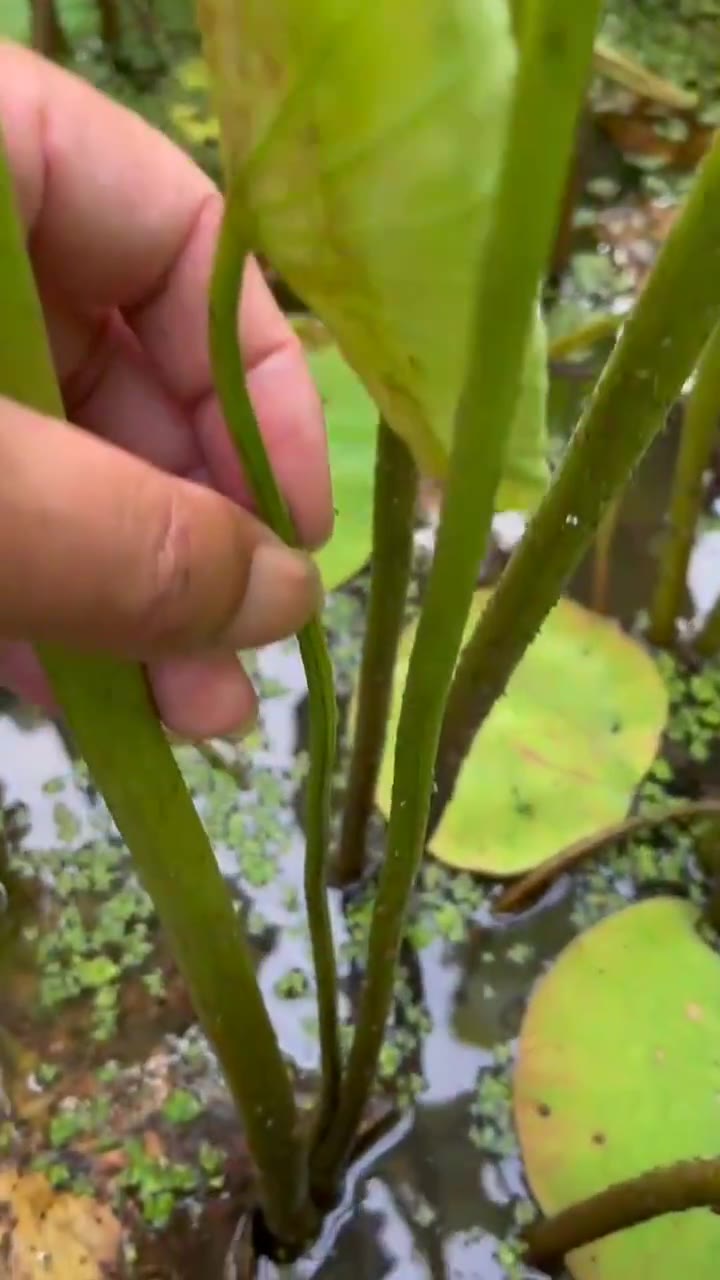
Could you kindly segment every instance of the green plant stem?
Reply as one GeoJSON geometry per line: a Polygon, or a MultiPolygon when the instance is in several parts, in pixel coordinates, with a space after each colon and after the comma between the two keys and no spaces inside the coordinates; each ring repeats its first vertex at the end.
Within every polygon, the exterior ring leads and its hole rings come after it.
{"type": "Polygon", "coordinates": [[[573,331],[556,338],[549,344],[548,357],[550,362],[563,361],[580,353],[587,353],[598,344],[615,337],[623,322],[623,316],[612,314],[602,314],[592,318],[573,331]]]}
{"type": "Polygon", "coordinates": [[[707,659],[714,658],[720,651],[720,595],[706,618],[702,628],[694,643],[695,650],[701,656],[707,659]]]}
{"type": "Polygon", "coordinates": [[[621,508],[620,496],[609,504],[600,522],[595,538],[593,552],[592,592],[591,603],[593,611],[602,614],[607,613],[608,609],[612,563],[612,551],[621,508]]]}
{"type": "Polygon", "coordinates": [[[449,698],[438,757],[436,801],[429,826],[435,828],[469,746],[590,543],[608,504],[621,492],[632,471],[664,421],[668,408],[679,394],[720,314],[720,226],[720,140],[716,140],[698,175],[683,212],[670,233],[645,288],[625,326],[570,443],[551,486],[509,562],[461,658],[449,698]]]}
{"type": "MultiPolygon", "coordinates": [[[[333,671],[320,618],[316,615],[297,636],[308,685],[310,720],[306,819],[305,898],[317,986],[322,1074],[322,1087],[316,1120],[317,1132],[322,1134],[338,1104],[341,1073],[336,965],[327,895],[327,872],[332,778],[336,752],[337,713],[333,671]]],[[[210,329],[213,371],[226,422],[255,495],[261,515],[273,531],[289,545],[298,546],[297,535],[272,471],[248,393],[238,341],[238,307],[245,265],[253,239],[248,228],[243,186],[240,180],[230,196],[220,234],[211,288],[210,329]]]]}
{"type": "Polygon", "coordinates": [[[679,1162],[674,1165],[655,1169],[634,1179],[615,1185],[600,1193],[576,1204],[548,1219],[532,1225],[524,1233],[527,1250],[524,1260],[528,1265],[551,1271],[559,1267],[567,1254],[612,1235],[665,1215],[684,1212],[698,1208],[720,1209],[720,1161],[712,1159],[698,1159],[679,1162]]]}
{"type": "Polygon", "coordinates": [[[682,610],[689,562],[704,495],[704,474],[709,465],[714,442],[717,438],[720,419],[720,324],[713,332],[700,359],[694,384],[685,409],[679,453],[675,469],[669,515],[669,527],[660,565],[658,581],[651,607],[648,634],[653,644],[665,647],[671,646],[675,640],[677,620],[682,610]]]}
{"type": "Polygon", "coordinates": [[[575,132],[576,117],[590,62],[599,1],[578,6],[576,0],[524,0],[522,51],[502,172],[491,227],[479,275],[467,377],[460,400],[437,545],[410,662],[397,735],[392,798],[384,859],[370,931],[367,974],[339,1107],[327,1139],[311,1157],[311,1184],[319,1196],[330,1193],[346,1158],[372,1086],[393,995],[395,971],[407,905],[423,851],[435,757],[442,716],[491,523],[495,495],[539,286],[550,254],[575,132]]]}
{"type": "Polygon", "coordinates": [[[520,45],[522,38],[522,28],[525,15],[526,0],[509,0],[512,25],[517,44],[520,45]]]}
{"type": "Polygon", "coordinates": [[[357,701],[352,754],[344,805],[342,829],[336,865],[336,877],[340,884],[347,885],[360,878],[365,864],[367,826],[372,808],[383,749],[395,667],[412,559],[414,516],[418,485],[417,467],[405,443],[382,421],[378,431],[375,477],[371,583],[357,701]]]}
{"type": "MultiPolygon", "coordinates": [[[[78,656],[47,645],[39,653],[73,735],[129,849],[171,942],[201,1022],[213,1045],[245,1121],[248,1144],[260,1170],[267,1218],[281,1239],[300,1244],[312,1226],[306,1208],[306,1162],[291,1083],[255,976],[252,956],[212,850],[153,707],[142,668],[100,655],[78,656]]],[[[3,283],[0,292],[0,392],[57,419],[64,416],[63,404],[52,363],[41,310],[16,210],[11,177],[0,137],[0,256],[3,283]]]]}
{"type": "Polygon", "coordinates": [[[603,852],[608,848],[626,841],[642,831],[647,831],[670,824],[720,817],[720,800],[709,799],[676,804],[658,813],[635,816],[602,829],[569,845],[505,890],[495,905],[495,910],[501,914],[519,911],[560,876],[573,869],[580,863],[603,852]]]}

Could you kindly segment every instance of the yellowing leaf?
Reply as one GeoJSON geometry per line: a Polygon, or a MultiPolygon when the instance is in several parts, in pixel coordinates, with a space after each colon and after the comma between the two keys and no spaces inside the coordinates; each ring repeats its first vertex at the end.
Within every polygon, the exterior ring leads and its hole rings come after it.
{"type": "Polygon", "coordinates": [[[0,1220],[0,1253],[3,1280],[103,1280],[118,1266],[121,1241],[121,1226],[109,1208],[87,1198],[56,1192],[43,1175],[36,1173],[21,1175],[9,1168],[0,1171],[0,1204],[3,1210],[0,1220]]]}
{"type": "MultiPolygon", "coordinates": [[[[230,182],[238,174],[253,218],[257,246],[292,288],[324,322],[391,426],[406,439],[424,471],[442,479],[447,466],[455,411],[466,368],[475,280],[488,230],[505,141],[515,62],[507,0],[387,0],[381,3],[352,0],[198,0],[230,182]]],[[[530,339],[513,432],[507,448],[507,474],[499,505],[528,507],[544,485],[545,332],[539,317],[530,339]]]]}
{"type": "MultiPolygon", "coordinates": [[[[624,817],[634,791],[653,760],[667,715],[667,691],[654,663],[642,647],[611,622],[564,598],[552,611],[470,749],[451,799],[429,846],[437,858],[452,866],[499,876],[514,876],[542,863],[567,844],[624,817]]],[[[379,780],[378,803],[388,813],[392,787],[394,743],[414,632],[411,626],[401,641],[386,749],[379,780]]],[[[476,596],[467,631],[475,624],[490,594],[482,590],[476,596]]]]}

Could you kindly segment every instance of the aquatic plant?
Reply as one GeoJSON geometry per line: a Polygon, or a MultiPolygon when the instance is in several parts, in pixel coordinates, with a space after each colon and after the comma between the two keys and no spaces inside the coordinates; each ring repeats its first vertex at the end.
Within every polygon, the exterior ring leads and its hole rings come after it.
{"type": "MultiPolygon", "coordinates": [[[[546,473],[541,451],[544,349],[536,308],[573,140],[576,115],[590,64],[598,7],[589,5],[581,21],[571,6],[526,5],[519,65],[505,0],[483,6],[396,3],[371,10],[352,3],[320,3],[300,12],[287,3],[235,5],[231,0],[202,0],[200,11],[221,126],[229,195],[211,300],[214,367],[222,401],[262,511],[278,533],[292,541],[247,397],[235,333],[237,301],[247,254],[260,249],[324,322],[374,397],[389,429],[400,434],[421,465],[445,480],[443,515],[414,645],[398,731],[393,794],[385,857],[371,927],[365,990],[337,1105],[328,1108],[328,1078],[310,1157],[311,1187],[321,1203],[332,1199],[372,1086],[392,998],[393,976],[407,904],[422,852],[442,716],[504,468],[516,504],[533,503],[546,473]],[[466,165],[466,146],[483,147],[476,168],[466,165]]],[[[315,627],[303,647],[313,712],[318,722],[329,715],[322,640],[315,627]]],[[[307,901],[320,937],[319,884],[323,864],[312,854],[316,893],[307,901]]],[[[324,811],[308,827],[314,851],[327,837],[318,832],[324,811]]],[[[321,1015],[325,1043],[333,1043],[327,1001],[321,1015]]],[[[311,768],[319,775],[328,760],[311,747],[311,768]]]]}
{"type": "MultiPolygon", "coordinates": [[[[552,479],[545,454],[546,343],[539,303],[593,52],[600,1],[554,0],[389,0],[372,5],[340,0],[198,0],[220,123],[228,196],[209,302],[213,369],[225,416],[263,518],[290,545],[297,537],[269,463],[246,387],[235,318],[247,256],[261,252],[321,320],[378,409],[371,597],[341,850],[345,875],[363,866],[367,822],[384,744],[408,578],[418,473],[442,482],[443,502],[435,550],[411,646],[395,737],[385,854],[370,919],[365,980],[347,1059],[341,1049],[335,955],[327,902],[331,783],[336,761],[336,691],[322,624],[316,617],[299,636],[310,704],[309,776],[307,780],[305,890],[318,1000],[322,1084],[312,1116],[304,1121],[255,977],[248,943],[137,667],[43,648],[41,655],[69,724],[168,932],[200,1017],[241,1111],[260,1178],[260,1202],[272,1247],[284,1257],[298,1252],[313,1238],[350,1162],[378,1069],[407,909],[428,833],[437,824],[468,748],[560,596],[565,582],[688,378],[720,321],[720,275],[707,269],[720,253],[718,222],[707,210],[720,208],[720,143],[709,157],[552,479]],[[523,537],[461,651],[494,511],[512,506],[533,514],[523,537]]],[[[0,255],[5,273],[0,308],[0,391],[59,418],[63,412],[5,163],[0,166],[0,255]]],[[[291,974],[280,994],[297,990],[291,974]]]]}

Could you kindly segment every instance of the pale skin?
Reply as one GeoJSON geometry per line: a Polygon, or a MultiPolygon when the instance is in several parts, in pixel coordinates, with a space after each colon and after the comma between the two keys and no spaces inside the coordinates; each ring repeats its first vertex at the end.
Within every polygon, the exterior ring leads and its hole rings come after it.
{"type": "MultiPolygon", "coordinates": [[[[236,653],[294,633],[318,605],[321,587],[310,557],[283,547],[251,512],[252,503],[212,389],[207,327],[208,288],[223,201],[208,178],[160,133],[68,73],[17,47],[0,43],[0,115],[69,423],[54,421],[0,397],[0,684],[43,706],[53,702],[32,645],[47,640],[143,661],[166,726],[184,737],[199,738],[241,731],[254,721],[257,702],[236,653]]],[[[305,546],[313,549],[325,542],[332,528],[332,502],[321,407],[297,341],[253,263],[244,282],[239,328],[250,393],[273,465],[305,546]]]]}

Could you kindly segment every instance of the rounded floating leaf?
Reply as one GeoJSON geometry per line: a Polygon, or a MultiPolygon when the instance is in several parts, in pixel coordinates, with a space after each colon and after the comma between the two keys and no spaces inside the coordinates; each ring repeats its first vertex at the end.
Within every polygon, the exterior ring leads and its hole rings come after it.
{"type": "MultiPolygon", "coordinates": [[[[219,119],[229,186],[240,178],[257,246],[291,288],[327,326],[389,424],[408,442],[422,470],[441,479],[446,471],[457,404],[464,379],[477,275],[490,225],[507,131],[516,59],[507,0],[399,0],[369,4],[351,0],[242,0],[199,0],[199,11],[219,119]]],[[[544,326],[538,311],[519,378],[518,407],[507,444],[505,485],[498,498],[500,506],[525,508],[535,502],[547,481],[545,450],[546,347],[544,326]]]]}
{"type": "MultiPolygon", "coordinates": [[[[558,602],[472,746],[458,778],[456,789],[430,844],[430,852],[448,865],[501,877],[517,875],[542,863],[569,843],[624,817],[634,790],[652,762],[667,714],[667,692],[657,669],[645,651],[613,623],[568,600],[558,602]]],[[[378,787],[378,804],[385,814],[390,808],[395,737],[415,626],[408,629],[401,642],[388,738],[378,787]]],[[[474,625],[490,593],[478,591],[467,631],[474,625]]]]}
{"type": "Polygon", "coordinates": [[[334,346],[322,346],[308,352],[310,367],[323,402],[328,440],[335,512],[335,523],[331,540],[316,556],[326,591],[332,590],[355,574],[370,557],[372,545],[372,521],[375,453],[378,413],[368,393],[334,346]]]}
{"type": "MultiPolygon", "coordinates": [[[[515,1117],[530,1184],[543,1210],[549,1215],[614,1184],[681,1160],[717,1157],[720,1141],[720,958],[698,937],[696,909],[676,899],[656,899],[626,909],[591,929],[568,947],[534,993],[522,1030],[514,1086],[515,1117]]],[[[720,1216],[708,1210],[694,1210],[645,1223],[577,1251],[567,1261],[576,1280],[678,1280],[716,1280],[720,1255],[720,1216]]]]}

